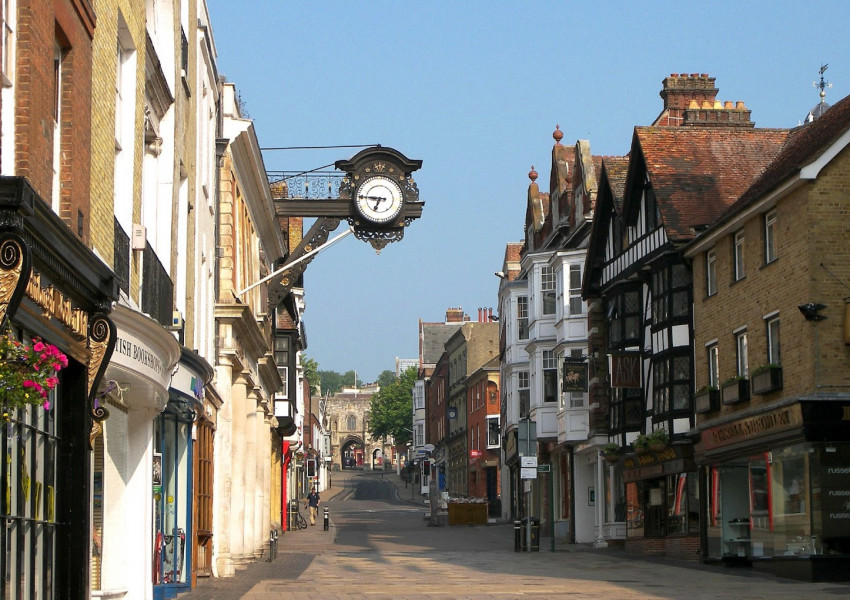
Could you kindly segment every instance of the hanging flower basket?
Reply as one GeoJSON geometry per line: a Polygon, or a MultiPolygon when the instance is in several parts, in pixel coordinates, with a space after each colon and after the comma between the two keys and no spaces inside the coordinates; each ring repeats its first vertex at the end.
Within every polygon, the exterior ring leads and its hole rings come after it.
{"type": "Polygon", "coordinates": [[[7,331],[0,335],[0,400],[6,409],[15,409],[31,405],[43,406],[48,411],[50,407],[48,392],[58,384],[57,372],[68,365],[68,358],[53,345],[46,344],[34,337],[32,344],[25,344],[13,338],[7,331]]]}

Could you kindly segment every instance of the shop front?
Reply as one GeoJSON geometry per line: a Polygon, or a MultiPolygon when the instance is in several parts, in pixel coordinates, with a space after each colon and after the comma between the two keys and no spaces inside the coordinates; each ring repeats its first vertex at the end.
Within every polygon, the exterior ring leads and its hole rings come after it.
{"type": "Polygon", "coordinates": [[[168,404],[154,424],[154,442],[152,490],[154,535],[153,579],[154,600],[173,598],[179,593],[189,591],[190,581],[188,574],[192,571],[191,552],[193,474],[192,469],[192,426],[195,419],[196,403],[171,390],[168,404]]]}
{"type": "MultiPolygon", "coordinates": [[[[51,379],[44,396],[29,384],[4,386],[0,476],[4,491],[0,524],[0,568],[4,574],[4,598],[88,598],[90,578],[92,463],[91,445],[101,432],[100,421],[106,414],[94,404],[99,384],[115,343],[115,326],[107,316],[118,293],[114,274],[80,241],[22,177],[0,177],[0,334],[7,340],[10,353],[26,348],[40,354],[47,351],[63,355],[57,379],[51,379]]],[[[12,360],[5,351],[0,364],[0,377],[9,382],[20,369],[33,368],[39,359],[12,360]]]]}
{"type": "Polygon", "coordinates": [[[644,454],[630,455],[624,458],[622,476],[625,486],[626,550],[651,555],[661,555],[684,560],[697,560],[699,545],[699,481],[693,457],[693,446],[689,443],[671,445],[660,451],[648,451],[644,454]]]}
{"type": "Polygon", "coordinates": [[[702,429],[697,450],[707,492],[704,544],[703,551],[708,561],[752,565],[752,569],[810,581],[847,580],[850,576],[850,430],[850,400],[801,399],[757,414],[702,429]]]}

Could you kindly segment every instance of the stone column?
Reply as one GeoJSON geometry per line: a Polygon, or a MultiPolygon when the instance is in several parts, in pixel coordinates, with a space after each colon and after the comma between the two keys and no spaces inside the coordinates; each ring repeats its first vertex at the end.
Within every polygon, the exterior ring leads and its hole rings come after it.
{"type": "Polygon", "coordinates": [[[232,364],[226,356],[219,356],[219,364],[215,367],[219,393],[222,402],[217,418],[214,442],[215,450],[214,454],[213,537],[213,576],[218,577],[233,577],[235,572],[231,550],[231,531],[233,484],[233,413],[232,394],[234,377],[232,364]]]}
{"type": "Polygon", "coordinates": [[[231,395],[232,413],[232,454],[231,477],[232,481],[231,502],[230,537],[232,558],[235,568],[239,569],[244,567],[253,557],[245,538],[246,506],[245,497],[248,486],[248,438],[252,437],[246,422],[247,408],[249,401],[248,397],[249,373],[241,371],[233,383],[231,395]]]}
{"type": "Polygon", "coordinates": [[[256,532],[254,527],[255,511],[255,498],[258,484],[256,471],[258,444],[256,433],[257,429],[257,399],[256,388],[252,386],[248,391],[244,408],[245,423],[244,428],[245,445],[244,454],[245,459],[243,467],[244,477],[244,486],[242,490],[242,501],[244,505],[244,518],[241,524],[244,534],[244,544],[243,549],[246,559],[254,560],[256,545],[256,532]]]}

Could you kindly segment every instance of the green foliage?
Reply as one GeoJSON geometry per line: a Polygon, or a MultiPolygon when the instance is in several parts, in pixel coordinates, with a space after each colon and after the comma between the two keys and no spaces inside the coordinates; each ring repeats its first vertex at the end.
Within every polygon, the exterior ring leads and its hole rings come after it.
{"type": "Polygon", "coordinates": [[[603,454],[608,455],[615,455],[619,454],[620,448],[619,444],[613,442],[609,442],[602,447],[603,454]]]}
{"type": "MultiPolygon", "coordinates": [[[[332,395],[338,392],[344,387],[354,387],[356,374],[354,370],[350,370],[343,374],[333,371],[319,370],[317,372],[320,379],[322,393],[332,395]]],[[[358,376],[356,379],[357,387],[362,387],[362,381],[358,376]]]]}
{"type": "Polygon", "coordinates": [[[314,359],[304,356],[302,360],[302,366],[304,370],[305,376],[309,384],[311,396],[319,393],[320,388],[323,390],[321,379],[318,370],[318,364],[314,359]]]}
{"type": "Polygon", "coordinates": [[[379,375],[377,381],[378,385],[382,388],[390,385],[396,381],[396,377],[393,371],[389,370],[383,370],[379,375]]]}
{"type": "Polygon", "coordinates": [[[417,372],[415,368],[411,367],[404,372],[397,378],[393,377],[393,381],[374,394],[371,399],[369,426],[370,433],[373,438],[379,438],[392,436],[396,445],[402,445],[411,440],[412,406],[412,389],[416,380],[417,372]]]}
{"type": "Polygon", "coordinates": [[[317,370],[320,379],[320,383],[323,394],[334,394],[340,390],[342,386],[342,375],[335,371],[317,370]]]}
{"type": "Polygon", "coordinates": [[[670,438],[668,432],[664,429],[659,428],[653,431],[647,435],[648,444],[660,444],[665,445],[669,444],[670,438]]]}

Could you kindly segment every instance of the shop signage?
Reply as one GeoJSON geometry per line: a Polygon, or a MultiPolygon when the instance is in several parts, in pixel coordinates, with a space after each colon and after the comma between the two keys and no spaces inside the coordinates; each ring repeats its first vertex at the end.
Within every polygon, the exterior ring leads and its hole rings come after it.
{"type": "Polygon", "coordinates": [[[623,480],[628,482],[657,477],[667,474],[682,472],[688,470],[692,462],[691,445],[672,445],[659,452],[652,452],[642,455],[631,455],[624,458],[622,462],[623,466],[623,480]]]}
{"type": "Polygon", "coordinates": [[[704,449],[709,450],[802,426],[803,420],[799,403],[786,407],[729,423],[709,428],[702,432],[702,444],[704,449]]]}
{"type": "Polygon", "coordinates": [[[188,367],[185,363],[181,362],[178,367],[171,380],[171,388],[177,391],[181,392],[187,396],[202,400],[204,396],[204,390],[203,381],[199,373],[188,367]]]}
{"type": "Polygon", "coordinates": [[[161,385],[166,390],[169,386],[171,377],[162,361],[152,348],[134,336],[125,331],[119,329],[113,354],[109,362],[135,372],[146,375],[161,385]]]}
{"type": "Polygon", "coordinates": [[[563,363],[562,392],[575,392],[582,393],[587,391],[588,387],[588,364],[582,359],[574,359],[566,358],[563,363]]]}
{"type": "Polygon", "coordinates": [[[620,353],[611,355],[611,387],[618,388],[641,388],[641,371],[640,367],[641,363],[640,354],[635,352],[629,353],[620,353]]]}
{"type": "Polygon", "coordinates": [[[829,531],[831,536],[841,536],[846,537],[850,531],[850,467],[845,458],[846,454],[838,451],[833,447],[824,449],[821,454],[821,480],[822,484],[821,499],[822,504],[821,513],[823,517],[823,531],[829,531]]]}
{"type": "Polygon", "coordinates": [[[88,314],[81,309],[72,307],[71,300],[67,298],[57,289],[50,285],[42,286],[41,275],[33,270],[27,285],[26,294],[30,299],[44,311],[45,316],[56,318],[61,323],[69,329],[72,333],[81,338],[86,338],[88,334],[88,314]]]}

